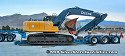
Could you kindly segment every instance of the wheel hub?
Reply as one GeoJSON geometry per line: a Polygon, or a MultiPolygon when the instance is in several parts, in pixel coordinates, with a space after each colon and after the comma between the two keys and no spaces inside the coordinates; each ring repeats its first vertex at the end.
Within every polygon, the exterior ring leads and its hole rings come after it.
{"type": "Polygon", "coordinates": [[[97,39],[95,38],[93,38],[92,41],[93,43],[97,43],[97,39]]]}
{"type": "Polygon", "coordinates": [[[103,43],[107,43],[108,41],[109,40],[105,37],[102,39],[103,43]]]}
{"type": "Polygon", "coordinates": [[[9,42],[10,41],[13,39],[10,35],[8,38],[9,42]]]}
{"type": "Polygon", "coordinates": [[[118,38],[116,36],[114,39],[115,44],[117,41],[118,43],[118,38]]]}

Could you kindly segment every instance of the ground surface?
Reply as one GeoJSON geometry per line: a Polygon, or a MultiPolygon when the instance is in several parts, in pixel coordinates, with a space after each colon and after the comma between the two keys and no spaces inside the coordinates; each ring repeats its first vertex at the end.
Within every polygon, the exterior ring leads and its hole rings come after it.
{"type": "Polygon", "coordinates": [[[99,55],[104,56],[124,56],[125,54],[125,38],[123,39],[122,39],[120,44],[103,44],[105,45],[99,44],[92,46],[84,44],[80,45],[67,45],[69,46],[64,45],[60,46],[59,45],[53,46],[55,45],[51,46],[22,46],[14,45],[14,43],[12,42],[0,42],[0,56],[61,56],[59,55],[64,56],[78,56],[76,55],[81,56],[91,56],[92,55],[97,56],[101,56],[99,55]],[[119,53],[115,54],[47,54],[46,51],[48,50],[78,50],[78,51],[82,50],[83,51],[88,50],[93,51],[94,50],[99,51],[97,50],[112,51],[116,51],[119,53]]]}

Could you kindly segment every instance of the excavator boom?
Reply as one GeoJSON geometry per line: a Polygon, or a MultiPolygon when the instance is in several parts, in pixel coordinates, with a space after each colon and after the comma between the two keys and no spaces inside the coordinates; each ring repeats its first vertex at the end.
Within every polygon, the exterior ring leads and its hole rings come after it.
{"type": "MultiPolygon", "coordinates": [[[[90,30],[99,24],[101,22],[107,17],[107,14],[99,13],[98,12],[94,12],[95,11],[87,10],[87,9],[83,9],[78,7],[74,7],[74,8],[68,8],[69,9],[63,10],[58,16],[52,19],[53,24],[54,23],[54,26],[58,26],[59,29],[61,28],[61,25],[64,21],[65,20],[65,17],[69,16],[69,15],[82,15],[82,16],[92,16],[92,17],[96,17],[94,19],[77,31],[77,34],[79,34],[81,31],[87,31],[87,30],[90,30]]],[[[76,24],[75,24],[76,22],[75,22],[76,21],[76,19],[69,21],[66,23],[67,25],[65,25],[66,27],[69,30],[69,33],[74,32],[74,30],[76,30],[74,26],[73,28],[69,27],[70,26],[69,24],[71,24],[75,26],[76,24]],[[74,21],[75,23],[73,23],[74,21]],[[70,22],[70,23],[67,23],[70,22]],[[68,27],[69,27],[69,28],[68,27]],[[72,30],[72,31],[71,31],[72,30]]]]}

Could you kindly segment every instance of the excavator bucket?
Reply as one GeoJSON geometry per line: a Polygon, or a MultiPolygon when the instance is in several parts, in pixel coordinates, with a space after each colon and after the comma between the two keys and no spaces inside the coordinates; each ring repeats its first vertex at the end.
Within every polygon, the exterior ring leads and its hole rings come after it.
{"type": "Polygon", "coordinates": [[[78,18],[76,18],[71,20],[70,20],[66,22],[65,21],[65,26],[68,30],[70,34],[72,34],[76,35],[77,34],[76,27],[76,22],[78,18]]]}

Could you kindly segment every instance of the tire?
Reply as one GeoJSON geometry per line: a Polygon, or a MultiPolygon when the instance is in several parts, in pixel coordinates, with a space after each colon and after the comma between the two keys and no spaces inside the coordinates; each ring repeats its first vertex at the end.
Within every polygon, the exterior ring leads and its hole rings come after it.
{"type": "Polygon", "coordinates": [[[6,38],[2,35],[0,35],[0,42],[3,42],[5,39],[6,38]]]}
{"type": "Polygon", "coordinates": [[[110,40],[108,36],[103,36],[100,41],[102,45],[103,44],[107,44],[111,41],[110,40]]]}
{"type": "Polygon", "coordinates": [[[98,42],[97,36],[96,38],[95,36],[90,39],[90,44],[97,44],[98,42]]]}
{"type": "Polygon", "coordinates": [[[114,36],[112,39],[112,43],[115,44],[120,43],[120,38],[118,36],[114,36]]]}
{"type": "Polygon", "coordinates": [[[7,35],[7,37],[6,37],[8,42],[10,42],[14,41],[14,37],[11,35],[7,35]]]}

